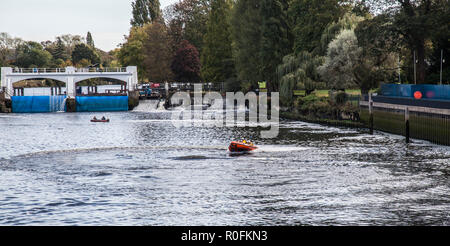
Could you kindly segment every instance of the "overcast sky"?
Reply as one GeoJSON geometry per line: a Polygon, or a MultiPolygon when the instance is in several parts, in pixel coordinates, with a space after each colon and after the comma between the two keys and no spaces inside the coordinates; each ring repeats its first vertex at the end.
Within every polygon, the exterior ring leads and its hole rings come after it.
{"type": "MultiPolygon", "coordinates": [[[[0,32],[6,32],[15,37],[39,42],[49,40],[54,41],[56,37],[64,34],[81,35],[85,37],[89,30],[92,34],[96,47],[106,51],[116,48],[118,44],[122,43],[130,28],[131,12],[131,4],[132,0],[0,0],[0,32]]],[[[162,10],[169,5],[179,1],[180,0],[160,0],[162,10]]]]}

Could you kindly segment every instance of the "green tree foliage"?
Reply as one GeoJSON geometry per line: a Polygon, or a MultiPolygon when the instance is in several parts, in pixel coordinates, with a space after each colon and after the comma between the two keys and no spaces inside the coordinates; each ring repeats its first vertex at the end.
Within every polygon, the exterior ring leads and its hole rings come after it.
{"type": "Polygon", "coordinates": [[[97,53],[90,47],[84,44],[80,44],[76,45],[72,53],[72,60],[74,64],[85,66],[86,61],[82,64],[80,63],[83,59],[88,61],[92,64],[96,64],[100,63],[100,59],[97,53]]]}
{"type": "Polygon", "coordinates": [[[60,38],[63,42],[63,43],[66,48],[66,54],[69,58],[70,57],[76,45],[80,44],[85,42],[85,38],[79,35],[75,35],[67,34],[58,37],[56,38],[60,38]]]}
{"type": "Polygon", "coordinates": [[[238,0],[235,4],[232,13],[232,19],[231,19],[234,54],[235,64],[237,76],[241,82],[250,84],[249,89],[256,88],[258,81],[262,81],[261,72],[261,41],[262,36],[261,27],[262,20],[260,11],[261,5],[259,0],[238,0]]]}
{"type": "Polygon", "coordinates": [[[262,21],[261,26],[261,44],[259,54],[261,61],[261,65],[260,70],[263,80],[267,81],[267,86],[270,91],[278,91],[278,82],[276,73],[277,67],[282,61],[283,57],[288,54],[291,50],[289,39],[289,30],[287,14],[284,7],[286,5],[286,1],[272,0],[260,0],[261,8],[261,17],[262,21]]]}
{"type": "Polygon", "coordinates": [[[120,65],[116,64],[113,66],[112,64],[115,59],[118,59],[112,54],[115,52],[106,52],[97,48],[95,48],[95,51],[98,55],[100,59],[100,66],[105,67],[117,67],[120,65]]]}
{"type": "Polygon", "coordinates": [[[66,48],[61,38],[59,37],[57,37],[57,39],[55,47],[52,51],[51,53],[54,59],[57,60],[57,59],[66,60],[68,57],[66,53],[66,48]]]}
{"type": "Polygon", "coordinates": [[[173,20],[168,24],[167,31],[169,36],[171,40],[171,49],[174,54],[178,49],[179,48],[181,43],[184,39],[183,38],[183,32],[182,27],[178,22],[177,20],[173,20]]]}
{"type": "Polygon", "coordinates": [[[382,82],[388,82],[392,77],[396,67],[396,55],[391,52],[385,52],[378,55],[374,55],[367,52],[358,44],[358,40],[353,30],[344,29],[329,45],[325,62],[323,66],[319,67],[319,72],[324,80],[328,82],[329,87],[333,89],[346,89],[358,86],[364,94],[368,93],[370,89],[375,88],[382,82]]]}
{"type": "Polygon", "coordinates": [[[327,83],[330,88],[336,90],[343,90],[356,87],[355,77],[353,73],[353,69],[361,59],[362,50],[358,45],[358,41],[353,30],[343,30],[328,46],[327,54],[324,64],[318,68],[318,70],[322,77],[327,83]]]}
{"type": "Polygon", "coordinates": [[[132,4],[132,13],[133,17],[131,21],[131,25],[134,27],[142,27],[146,24],[152,23],[156,21],[160,21],[162,17],[160,8],[160,4],[159,0],[135,0],[132,4]]]}
{"type": "Polygon", "coordinates": [[[177,50],[182,40],[186,40],[193,45],[194,45],[199,52],[202,53],[204,36],[207,32],[207,24],[210,11],[210,0],[181,0],[172,6],[168,12],[166,18],[172,27],[170,29],[181,31],[182,39],[173,39],[179,41],[175,43],[177,50]]]}
{"type": "MultiPolygon", "coordinates": [[[[292,103],[293,90],[305,90],[307,95],[313,91],[313,90],[322,88],[330,88],[322,81],[333,78],[332,77],[320,76],[318,69],[324,63],[325,59],[322,55],[326,55],[330,42],[344,29],[354,29],[362,19],[364,18],[348,12],[339,19],[328,24],[320,36],[320,40],[317,41],[318,46],[314,48],[313,52],[302,51],[302,52],[296,55],[295,53],[288,56],[284,59],[282,64],[278,67],[277,74],[280,81],[280,91],[285,104],[292,103]]],[[[328,85],[332,85],[331,81],[328,85]]]]}
{"type": "MultiPolygon", "coordinates": [[[[410,52],[410,59],[411,61],[414,51],[416,56],[417,80],[418,83],[427,83],[426,76],[429,61],[433,60],[430,55],[427,49],[431,45],[436,51],[437,45],[433,45],[433,40],[438,44],[439,42],[434,38],[440,35],[446,36],[448,41],[448,29],[450,24],[449,4],[448,0],[385,0],[383,1],[369,1],[369,6],[373,9],[378,9],[382,14],[379,18],[375,18],[364,25],[378,25],[379,30],[388,30],[392,32],[395,37],[400,37],[397,46],[400,49],[402,45],[406,46],[410,52]]],[[[411,70],[413,63],[408,61],[411,70]]]]}
{"type": "Polygon", "coordinates": [[[190,83],[200,82],[200,74],[201,66],[198,52],[196,48],[186,40],[181,42],[180,47],[176,53],[172,63],[171,68],[175,76],[175,80],[179,82],[192,82],[190,83]]]}
{"type": "Polygon", "coordinates": [[[46,67],[51,63],[52,55],[48,51],[44,50],[42,45],[38,43],[32,41],[28,41],[23,44],[19,45],[16,52],[18,53],[16,62],[15,63],[16,66],[27,68],[32,67],[46,67]]]}
{"type": "Polygon", "coordinates": [[[229,22],[229,16],[231,9],[231,0],[213,0],[211,6],[211,11],[208,22],[207,32],[204,37],[204,42],[203,51],[201,56],[202,70],[202,75],[205,80],[211,82],[223,82],[225,81],[234,75],[234,64],[232,56],[232,47],[231,32],[229,22]]]}
{"type": "Polygon", "coordinates": [[[324,54],[324,56],[327,52],[328,46],[331,41],[335,39],[337,35],[341,33],[344,29],[348,30],[352,30],[356,28],[360,22],[364,20],[364,17],[358,16],[358,15],[351,12],[347,12],[345,15],[336,22],[332,22],[327,26],[322,34],[320,42],[320,47],[316,48],[319,54],[324,54]]]}
{"type": "Polygon", "coordinates": [[[277,69],[277,75],[279,79],[280,87],[280,97],[282,105],[292,105],[293,101],[293,94],[294,90],[305,90],[307,95],[319,87],[320,76],[317,69],[324,61],[323,57],[315,56],[308,52],[302,52],[298,54],[291,54],[284,57],[282,64],[279,65],[277,69]]]}
{"type": "Polygon", "coordinates": [[[293,34],[295,39],[294,48],[295,52],[298,53],[305,51],[320,55],[319,49],[322,35],[327,26],[333,22],[337,22],[342,17],[345,12],[343,5],[340,0],[292,0],[289,10],[289,15],[291,16],[293,24],[293,34]]]}
{"type": "Polygon", "coordinates": [[[145,56],[144,63],[147,75],[150,81],[159,83],[168,81],[172,79],[173,75],[171,69],[171,65],[173,54],[171,48],[171,41],[169,36],[165,25],[161,23],[156,22],[150,25],[146,30],[148,38],[144,43],[144,48],[145,56]]]}
{"type": "Polygon", "coordinates": [[[147,25],[143,27],[133,27],[131,28],[129,36],[126,37],[126,43],[122,44],[119,52],[117,53],[118,59],[123,66],[137,66],[138,70],[138,75],[141,81],[147,79],[146,71],[144,63],[145,58],[144,45],[145,42],[148,37],[146,30],[147,25]]]}
{"type": "Polygon", "coordinates": [[[86,44],[92,48],[95,48],[94,41],[92,37],[92,35],[89,31],[87,34],[86,40],[86,44]]]}
{"type": "Polygon", "coordinates": [[[15,38],[11,37],[8,33],[0,33],[0,65],[5,66],[14,63],[17,58],[17,53],[16,51],[19,45],[23,44],[24,42],[23,40],[19,38],[15,38]]]}

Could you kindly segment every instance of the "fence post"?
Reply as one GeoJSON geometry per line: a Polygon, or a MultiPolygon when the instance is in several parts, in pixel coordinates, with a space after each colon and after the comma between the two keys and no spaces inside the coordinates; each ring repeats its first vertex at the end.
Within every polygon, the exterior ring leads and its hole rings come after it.
{"type": "Polygon", "coordinates": [[[406,143],[410,143],[410,130],[409,113],[409,109],[407,106],[405,109],[405,131],[406,143]]]}
{"type": "Polygon", "coordinates": [[[369,93],[369,121],[370,135],[373,135],[374,131],[374,126],[373,109],[373,104],[372,95],[373,94],[369,93]]]}

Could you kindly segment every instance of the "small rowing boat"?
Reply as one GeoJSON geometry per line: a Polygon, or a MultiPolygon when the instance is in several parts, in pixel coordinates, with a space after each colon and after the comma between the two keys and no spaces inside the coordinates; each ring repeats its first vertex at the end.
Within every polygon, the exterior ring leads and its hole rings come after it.
{"type": "Polygon", "coordinates": [[[108,119],[103,120],[99,119],[101,120],[97,119],[92,119],[91,122],[98,123],[108,123],[111,121],[108,119]]]}

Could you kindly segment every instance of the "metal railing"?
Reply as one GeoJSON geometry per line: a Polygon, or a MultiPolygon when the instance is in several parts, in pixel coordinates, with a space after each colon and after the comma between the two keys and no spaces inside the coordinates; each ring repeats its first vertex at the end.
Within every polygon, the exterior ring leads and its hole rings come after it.
{"type": "MultiPolygon", "coordinates": [[[[66,68],[13,68],[12,71],[13,73],[28,74],[33,74],[52,73],[66,73],[66,68]]],[[[114,72],[127,72],[127,68],[123,67],[100,68],[98,68],[92,67],[94,68],[75,68],[75,72],[82,73],[89,73],[94,72],[98,73],[109,72],[107,73],[114,72]]]]}
{"type": "Polygon", "coordinates": [[[25,74],[32,73],[38,73],[36,74],[45,73],[64,73],[66,72],[66,68],[13,68],[12,71],[14,73],[27,73],[25,74]]]}
{"type": "Polygon", "coordinates": [[[417,103],[413,104],[406,101],[394,101],[396,100],[378,102],[374,101],[380,99],[376,97],[374,98],[369,97],[368,101],[364,100],[360,102],[362,118],[367,122],[372,134],[374,129],[401,135],[404,135],[408,144],[410,142],[410,138],[423,139],[437,144],[450,145],[450,112],[449,101],[446,106],[444,101],[441,105],[427,105],[427,100],[409,100],[417,103]],[[431,107],[433,106],[441,106],[439,107],[431,107]]]}
{"type": "Polygon", "coordinates": [[[75,72],[84,73],[88,73],[92,72],[103,73],[120,72],[127,72],[127,68],[123,67],[111,67],[103,68],[92,67],[88,68],[77,68],[76,67],[75,72]]]}

